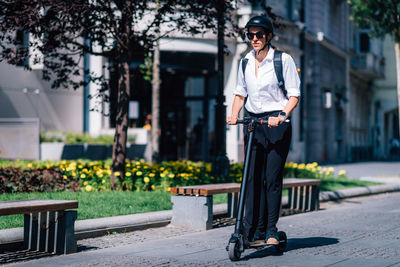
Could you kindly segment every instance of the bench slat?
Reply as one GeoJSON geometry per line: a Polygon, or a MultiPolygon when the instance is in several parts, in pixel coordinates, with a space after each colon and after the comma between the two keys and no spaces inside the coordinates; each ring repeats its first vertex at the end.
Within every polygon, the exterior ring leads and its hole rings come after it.
{"type": "Polygon", "coordinates": [[[78,208],[78,201],[72,200],[46,200],[34,199],[32,200],[26,200],[4,201],[0,201],[0,216],[9,215],[34,213],[50,211],[57,211],[69,209],[74,209],[78,208]]]}
{"type": "MultiPolygon", "coordinates": [[[[240,192],[240,183],[226,183],[224,184],[212,184],[200,185],[177,187],[171,188],[170,192],[171,194],[186,195],[192,195],[211,196],[215,194],[240,192]]],[[[283,179],[283,188],[289,188],[301,186],[307,186],[320,185],[321,181],[317,179],[304,179],[292,178],[283,179]]]]}
{"type": "Polygon", "coordinates": [[[317,179],[302,179],[292,178],[288,178],[283,180],[283,188],[287,188],[299,186],[312,185],[320,185],[321,183],[321,181],[317,179]]]}

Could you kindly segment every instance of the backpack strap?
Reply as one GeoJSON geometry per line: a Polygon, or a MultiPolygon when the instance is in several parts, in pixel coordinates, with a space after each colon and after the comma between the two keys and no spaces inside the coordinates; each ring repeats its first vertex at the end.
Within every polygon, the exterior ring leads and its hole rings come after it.
{"type": "Polygon", "coordinates": [[[243,76],[245,76],[245,72],[248,61],[248,58],[242,58],[242,68],[243,76]]]}
{"type": "Polygon", "coordinates": [[[278,85],[279,87],[282,91],[286,99],[287,98],[288,100],[287,94],[287,90],[286,92],[285,85],[283,75],[282,53],[282,51],[276,50],[275,50],[274,55],[274,67],[276,75],[278,81],[278,85]]]}
{"type": "MultiPolygon", "coordinates": [[[[245,72],[248,61],[248,58],[244,58],[246,57],[242,58],[242,68],[243,76],[245,79],[245,72]]],[[[245,97],[243,107],[246,105],[247,101],[247,97],[245,97]]],[[[247,116],[247,112],[245,108],[244,109],[244,115],[247,116]]]]}

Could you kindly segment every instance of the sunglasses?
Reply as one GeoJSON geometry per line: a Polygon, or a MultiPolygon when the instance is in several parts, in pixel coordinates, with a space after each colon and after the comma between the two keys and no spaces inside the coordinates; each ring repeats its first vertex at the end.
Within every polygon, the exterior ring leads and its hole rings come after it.
{"type": "Polygon", "coordinates": [[[265,32],[263,31],[259,31],[255,33],[249,32],[248,31],[247,36],[249,40],[253,40],[254,36],[258,37],[256,38],[258,39],[262,39],[265,34],[265,32]]]}

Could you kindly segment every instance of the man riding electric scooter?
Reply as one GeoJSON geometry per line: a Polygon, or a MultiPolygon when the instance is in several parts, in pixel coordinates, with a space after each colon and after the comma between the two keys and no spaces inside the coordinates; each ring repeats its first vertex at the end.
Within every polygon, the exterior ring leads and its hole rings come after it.
{"type": "MultiPolygon", "coordinates": [[[[291,128],[290,115],[298,103],[300,94],[300,81],[296,66],[291,56],[280,51],[275,51],[271,46],[270,42],[274,33],[272,22],[265,16],[257,16],[250,19],[246,25],[247,35],[253,49],[241,60],[238,75],[237,85],[234,91],[234,98],[231,116],[227,117],[226,122],[230,125],[238,124],[238,115],[244,104],[248,117],[241,123],[250,124],[244,127],[246,148],[247,166],[243,175],[242,187],[243,191],[240,196],[244,200],[239,201],[239,209],[245,209],[239,212],[243,217],[243,222],[239,215],[236,230],[243,240],[243,248],[270,245],[279,246],[280,242],[279,234],[276,226],[279,218],[281,204],[283,171],[291,140],[291,128]]],[[[234,234],[229,243],[235,242],[234,234]]]]}

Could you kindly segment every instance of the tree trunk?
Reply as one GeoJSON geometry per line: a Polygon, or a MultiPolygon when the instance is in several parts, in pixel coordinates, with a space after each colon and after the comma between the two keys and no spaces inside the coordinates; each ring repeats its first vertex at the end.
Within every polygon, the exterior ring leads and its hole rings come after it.
{"type": "Polygon", "coordinates": [[[397,95],[398,109],[399,127],[398,131],[400,136],[400,38],[395,38],[395,46],[396,64],[397,82],[397,95]]]}
{"type": "Polygon", "coordinates": [[[118,178],[122,188],[122,190],[126,190],[126,186],[123,183],[125,176],[125,168],[126,150],[128,123],[128,114],[130,95],[130,80],[129,65],[131,57],[130,44],[131,26],[130,26],[132,18],[131,9],[131,1],[125,0],[124,8],[121,10],[122,16],[120,26],[121,39],[117,45],[117,50],[120,56],[118,60],[118,89],[115,133],[114,140],[112,158],[112,165],[111,170],[112,172],[110,180],[112,190],[117,189],[117,178],[118,178]]]}
{"type": "MultiPolygon", "coordinates": [[[[112,157],[112,173],[110,183],[111,181],[111,189],[114,190],[116,189],[116,181],[118,177],[121,182],[124,180],[125,172],[126,144],[127,140],[128,120],[128,111],[130,95],[129,62],[124,62],[120,64],[119,72],[118,89],[117,106],[116,123],[112,157]]],[[[123,185],[123,190],[127,189],[123,185]]]]}
{"type": "Polygon", "coordinates": [[[159,126],[160,92],[160,82],[161,84],[160,77],[160,57],[159,42],[157,41],[154,51],[153,66],[152,89],[152,124],[151,133],[152,161],[159,161],[159,138],[160,134],[159,126]]]}
{"type": "MultiPolygon", "coordinates": [[[[159,143],[160,131],[159,127],[160,101],[160,55],[159,40],[160,34],[159,30],[160,25],[157,22],[156,35],[156,42],[154,50],[152,72],[152,117],[151,140],[151,149],[152,147],[151,155],[151,159],[153,163],[159,160],[159,143]]],[[[156,12],[158,15],[160,4],[158,0],[156,0],[156,12]]]]}

